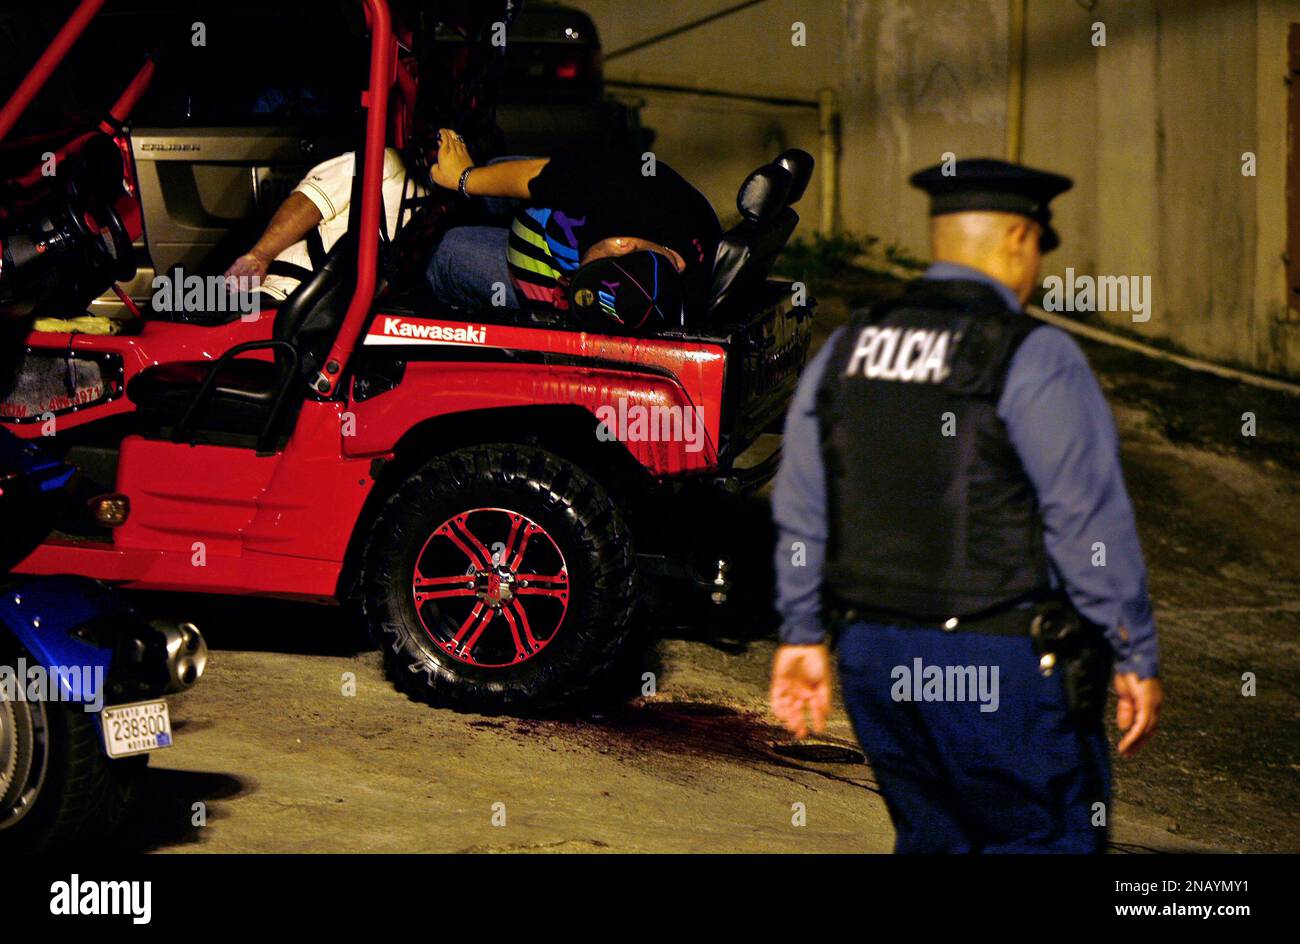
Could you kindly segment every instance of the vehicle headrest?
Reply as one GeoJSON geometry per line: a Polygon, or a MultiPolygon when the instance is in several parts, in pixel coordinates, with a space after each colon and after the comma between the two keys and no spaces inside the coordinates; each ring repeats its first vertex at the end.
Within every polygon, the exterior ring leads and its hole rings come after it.
{"type": "Polygon", "coordinates": [[[815,165],[815,161],[811,154],[801,149],[792,148],[785,151],[777,157],[774,163],[784,168],[791,174],[792,184],[789,192],[786,197],[786,205],[792,205],[798,202],[804,194],[809,183],[815,165]]]}
{"type": "Polygon", "coordinates": [[[751,173],[742,184],[737,196],[737,208],[745,219],[756,223],[765,222],[786,206],[793,181],[790,171],[780,165],[773,163],[761,167],[751,173]]]}

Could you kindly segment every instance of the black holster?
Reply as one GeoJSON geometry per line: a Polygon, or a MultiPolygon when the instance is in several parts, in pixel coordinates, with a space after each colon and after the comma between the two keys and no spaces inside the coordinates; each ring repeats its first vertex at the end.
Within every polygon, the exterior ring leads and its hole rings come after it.
{"type": "Polygon", "coordinates": [[[1102,628],[1084,617],[1065,600],[1053,599],[1037,605],[1030,633],[1043,675],[1059,673],[1064,687],[1068,714],[1071,719],[1081,722],[1098,722],[1107,697],[1107,687],[1112,665],[1112,654],[1102,628]]]}

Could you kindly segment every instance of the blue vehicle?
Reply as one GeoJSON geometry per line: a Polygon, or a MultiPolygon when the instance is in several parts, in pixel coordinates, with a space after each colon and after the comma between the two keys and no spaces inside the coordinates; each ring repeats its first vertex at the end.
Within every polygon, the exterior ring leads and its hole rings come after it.
{"type": "MultiPolygon", "coordinates": [[[[189,689],[203,673],[208,649],[192,623],[143,622],[103,584],[79,577],[0,576],[0,851],[33,851],[104,836],[119,823],[149,752],[172,745],[172,729],[164,695],[189,689]]],[[[76,511],[76,470],[0,428],[0,575],[25,557],[52,529],[59,515],[76,511]]]]}

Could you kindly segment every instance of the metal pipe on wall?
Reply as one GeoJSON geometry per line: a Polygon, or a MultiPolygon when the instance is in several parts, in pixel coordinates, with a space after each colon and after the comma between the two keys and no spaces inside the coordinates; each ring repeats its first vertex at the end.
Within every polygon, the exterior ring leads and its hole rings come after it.
{"type": "Polygon", "coordinates": [[[1010,0],[1008,83],[1008,96],[1006,134],[1006,160],[1019,163],[1023,147],[1024,76],[1027,24],[1027,0],[1010,0]]]}
{"type": "Polygon", "coordinates": [[[826,236],[833,235],[837,231],[838,215],[838,175],[839,137],[840,127],[837,96],[833,88],[824,88],[819,91],[818,98],[821,185],[820,230],[826,236]]]}

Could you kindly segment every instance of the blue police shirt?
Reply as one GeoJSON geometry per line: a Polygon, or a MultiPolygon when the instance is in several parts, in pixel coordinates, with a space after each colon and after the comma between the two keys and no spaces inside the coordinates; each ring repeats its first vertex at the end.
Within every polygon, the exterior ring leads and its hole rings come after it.
{"type": "MultiPolygon", "coordinates": [[[[1113,416],[1083,352],[1066,332],[1046,324],[1028,335],[1011,361],[997,411],[1037,493],[1054,584],[1062,585],[1078,611],[1105,628],[1116,657],[1116,671],[1148,678],[1158,675],[1158,650],[1155,625],[1146,586],[1146,572],[1131,505],[1123,480],[1113,416]]],[[[807,365],[786,418],[783,455],[771,501],[779,535],[776,554],[777,608],[783,619],[779,637],[784,644],[815,644],[824,640],[821,591],[827,534],[826,488],[815,395],[836,340],[847,329],[840,328],[807,365]]],[[[1022,308],[1008,287],[980,271],[949,263],[935,263],[922,278],[977,280],[997,289],[1014,312],[1022,308]]]]}

